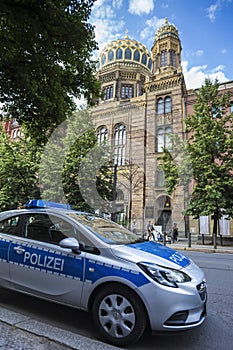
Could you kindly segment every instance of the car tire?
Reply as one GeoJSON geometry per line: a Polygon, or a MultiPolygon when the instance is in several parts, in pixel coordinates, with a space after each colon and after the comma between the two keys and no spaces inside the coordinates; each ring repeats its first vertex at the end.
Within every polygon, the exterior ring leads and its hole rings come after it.
{"type": "Polygon", "coordinates": [[[140,339],[146,328],[147,324],[147,318],[144,306],[141,300],[133,291],[128,288],[118,284],[106,286],[95,296],[92,309],[92,315],[95,326],[97,330],[104,340],[109,343],[116,346],[125,346],[134,343],[140,339]]]}

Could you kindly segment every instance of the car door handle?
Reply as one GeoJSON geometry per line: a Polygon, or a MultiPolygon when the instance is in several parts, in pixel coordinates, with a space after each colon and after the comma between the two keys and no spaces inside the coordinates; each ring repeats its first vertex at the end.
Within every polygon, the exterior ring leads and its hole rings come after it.
{"type": "Polygon", "coordinates": [[[19,254],[23,254],[25,251],[25,249],[19,246],[15,246],[17,247],[14,247],[14,251],[15,251],[19,254]]]}

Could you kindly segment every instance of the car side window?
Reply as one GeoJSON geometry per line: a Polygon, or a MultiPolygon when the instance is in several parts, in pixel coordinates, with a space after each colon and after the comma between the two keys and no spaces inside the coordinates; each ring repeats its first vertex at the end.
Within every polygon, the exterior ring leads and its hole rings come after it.
{"type": "Polygon", "coordinates": [[[54,244],[58,244],[63,239],[70,236],[74,230],[72,226],[68,223],[58,217],[50,215],[37,213],[32,213],[31,215],[27,215],[25,224],[24,229],[24,236],[27,238],[40,241],[54,244]]]}
{"type": "Polygon", "coordinates": [[[13,235],[21,236],[20,223],[19,216],[15,216],[4,220],[0,222],[0,231],[1,233],[5,233],[13,235]]]}

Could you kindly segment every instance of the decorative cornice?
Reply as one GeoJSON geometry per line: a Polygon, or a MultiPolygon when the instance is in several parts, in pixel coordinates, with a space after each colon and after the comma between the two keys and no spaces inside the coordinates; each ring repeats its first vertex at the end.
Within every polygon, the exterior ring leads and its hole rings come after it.
{"type": "Polygon", "coordinates": [[[109,116],[113,114],[115,114],[121,111],[138,110],[144,109],[146,105],[146,101],[145,99],[139,100],[135,98],[135,102],[134,99],[130,99],[127,101],[125,100],[117,101],[116,104],[110,106],[109,104],[107,107],[105,103],[104,103],[97,106],[92,109],[92,113],[95,117],[95,118],[99,116],[103,117],[104,116],[109,116]]]}
{"type": "Polygon", "coordinates": [[[151,92],[159,90],[168,89],[178,86],[182,83],[183,79],[183,76],[179,75],[180,76],[171,77],[164,79],[157,80],[152,82],[145,83],[145,86],[146,92],[151,92]]]}

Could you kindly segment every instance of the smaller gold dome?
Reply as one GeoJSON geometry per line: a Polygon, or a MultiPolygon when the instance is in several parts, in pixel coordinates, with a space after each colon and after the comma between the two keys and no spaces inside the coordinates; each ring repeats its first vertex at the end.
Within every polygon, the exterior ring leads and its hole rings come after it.
{"type": "Polygon", "coordinates": [[[172,36],[178,39],[179,39],[178,31],[176,27],[173,24],[169,23],[167,17],[165,20],[165,23],[160,27],[156,33],[155,40],[156,42],[159,38],[160,39],[167,36],[172,36]]]}

